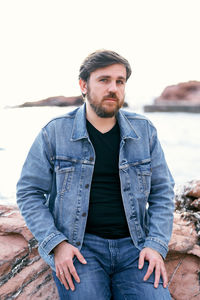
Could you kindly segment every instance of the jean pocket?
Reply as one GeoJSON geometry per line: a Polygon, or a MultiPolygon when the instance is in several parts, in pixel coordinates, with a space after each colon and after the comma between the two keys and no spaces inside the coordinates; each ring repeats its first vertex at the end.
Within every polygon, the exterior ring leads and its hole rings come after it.
{"type": "Polygon", "coordinates": [[[151,184],[151,175],[152,173],[151,168],[151,164],[149,161],[148,163],[140,164],[138,164],[135,168],[137,176],[139,188],[140,192],[147,194],[150,192],[151,184]]]}
{"type": "Polygon", "coordinates": [[[66,192],[64,191],[69,191],[71,186],[73,176],[75,168],[74,166],[69,166],[67,167],[57,167],[55,171],[56,173],[56,177],[57,193],[59,194],[63,194],[66,192]]]}

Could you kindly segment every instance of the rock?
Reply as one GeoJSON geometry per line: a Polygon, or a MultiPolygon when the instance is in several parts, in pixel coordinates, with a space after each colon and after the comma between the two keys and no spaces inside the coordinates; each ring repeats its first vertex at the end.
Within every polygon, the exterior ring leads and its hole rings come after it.
{"type": "Polygon", "coordinates": [[[182,186],[176,194],[176,203],[175,201],[176,210],[174,217],[173,230],[172,237],[169,244],[169,251],[166,260],[166,266],[168,274],[170,292],[173,298],[177,300],[193,300],[200,299],[200,240],[199,231],[200,217],[198,209],[192,202],[196,201],[195,196],[199,197],[198,190],[200,180],[189,182],[182,186]]]}
{"type": "Polygon", "coordinates": [[[200,299],[200,283],[199,279],[200,271],[200,247],[198,244],[199,239],[194,224],[190,223],[183,219],[182,215],[179,213],[175,213],[174,217],[173,232],[172,237],[169,244],[169,251],[167,256],[165,265],[167,270],[169,282],[169,289],[172,297],[176,300],[193,300],[200,299]]]}
{"type": "Polygon", "coordinates": [[[188,188],[187,186],[187,191],[186,196],[198,198],[200,198],[200,180],[195,180],[190,182],[188,188]]]}
{"type": "Polygon", "coordinates": [[[7,300],[15,299],[20,300],[33,300],[37,299],[48,300],[59,300],[56,287],[52,278],[52,274],[49,267],[41,258],[38,253],[37,247],[37,243],[28,229],[16,206],[6,206],[0,205],[0,243],[1,247],[0,256],[0,300],[7,300]]]}
{"type": "Polygon", "coordinates": [[[195,300],[200,299],[199,280],[199,266],[200,268],[199,258],[193,255],[182,254],[180,253],[170,255],[170,251],[166,259],[166,267],[168,275],[169,283],[169,288],[171,296],[175,300],[195,300]]]}
{"type": "MultiPolygon", "coordinates": [[[[0,243],[1,247],[0,258],[0,300],[9,300],[13,299],[20,300],[33,300],[37,299],[46,300],[58,300],[58,293],[49,267],[41,258],[38,253],[36,241],[26,226],[16,206],[8,206],[0,205],[0,243]]],[[[199,203],[199,185],[200,181],[191,181],[182,187],[176,195],[176,211],[174,215],[173,233],[169,245],[169,251],[166,260],[166,265],[169,281],[169,289],[173,300],[195,300],[200,299],[200,254],[199,231],[198,227],[199,221],[198,217],[199,203]]]]}
{"type": "Polygon", "coordinates": [[[159,97],[158,97],[154,100],[154,104],[150,105],[145,105],[144,107],[144,111],[147,112],[183,112],[196,113],[200,113],[200,82],[198,81],[188,81],[190,82],[185,82],[170,86],[166,87],[159,97]]]}
{"type": "Polygon", "coordinates": [[[30,102],[26,102],[16,107],[26,107],[43,106],[62,106],[60,107],[67,106],[78,106],[82,105],[84,101],[83,100],[82,96],[81,95],[79,96],[74,96],[70,97],[60,96],[50,97],[46,99],[37,101],[30,102]]]}
{"type": "Polygon", "coordinates": [[[188,102],[199,103],[200,105],[200,82],[198,81],[188,81],[190,82],[185,82],[170,86],[166,87],[159,97],[155,100],[155,103],[159,103],[161,101],[169,101],[167,102],[174,101],[184,101],[188,102]]]}
{"type": "MultiPolygon", "coordinates": [[[[62,107],[67,106],[79,106],[83,104],[84,102],[83,98],[80,94],[80,96],[74,96],[70,97],[60,96],[50,97],[46,99],[37,101],[30,102],[26,102],[20,105],[15,106],[14,108],[34,107],[37,106],[58,106],[62,107]]],[[[126,102],[124,102],[123,107],[128,107],[128,103],[126,102]]],[[[1,151],[1,147],[0,149],[1,151]]]]}

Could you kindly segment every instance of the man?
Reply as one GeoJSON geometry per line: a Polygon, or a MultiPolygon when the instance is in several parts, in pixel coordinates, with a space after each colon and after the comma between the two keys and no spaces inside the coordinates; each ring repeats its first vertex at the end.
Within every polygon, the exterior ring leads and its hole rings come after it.
{"type": "Polygon", "coordinates": [[[39,134],[31,148],[23,168],[17,188],[17,201],[28,226],[38,241],[40,254],[53,269],[53,274],[61,299],[92,299],[106,300],[111,298],[115,300],[128,299],[171,299],[167,286],[167,276],[163,260],[166,256],[173,223],[173,180],[168,168],[154,127],[151,122],[144,117],[134,113],[121,110],[124,102],[126,82],[131,74],[131,69],[127,60],[113,51],[102,50],[91,54],[84,61],[80,68],[79,79],[80,88],[86,102],[83,106],[61,117],[56,118],[48,123],[39,134]]]}

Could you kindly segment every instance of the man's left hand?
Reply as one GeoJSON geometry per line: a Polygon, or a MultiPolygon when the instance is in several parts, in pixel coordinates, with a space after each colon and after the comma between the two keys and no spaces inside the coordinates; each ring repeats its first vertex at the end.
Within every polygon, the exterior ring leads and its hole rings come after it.
{"type": "Polygon", "coordinates": [[[166,288],[168,283],[167,273],[166,270],[162,256],[155,250],[147,247],[141,250],[139,258],[139,269],[142,269],[144,265],[144,260],[147,260],[149,263],[148,269],[144,277],[145,282],[150,276],[154,270],[155,268],[155,276],[154,287],[157,288],[159,283],[160,277],[161,275],[163,279],[163,287],[166,288]]]}

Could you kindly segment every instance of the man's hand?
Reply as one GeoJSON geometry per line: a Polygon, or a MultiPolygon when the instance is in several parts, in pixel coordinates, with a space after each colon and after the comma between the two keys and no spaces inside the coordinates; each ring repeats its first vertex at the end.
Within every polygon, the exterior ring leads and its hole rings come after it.
{"type": "Polygon", "coordinates": [[[144,260],[150,261],[149,262],[149,264],[147,272],[144,277],[144,280],[147,280],[155,269],[155,276],[154,287],[157,288],[159,283],[160,276],[162,275],[163,281],[163,287],[166,288],[168,283],[167,273],[165,267],[164,262],[162,257],[157,251],[147,247],[143,249],[142,249],[140,253],[139,260],[139,269],[142,269],[144,265],[144,260]]]}
{"type": "Polygon", "coordinates": [[[75,289],[72,279],[72,275],[78,284],[79,282],[80,284],[80,279],[73,264],[73,259],[75,255],[79,261],[84,264],[88,263],[86,261],[78,249],[65,241],[64,241],[59,244],[53,249],[54,253],[55,262],[56,270],[56,275],[68,291],[70,287],[73,292],[75,289]]]}

